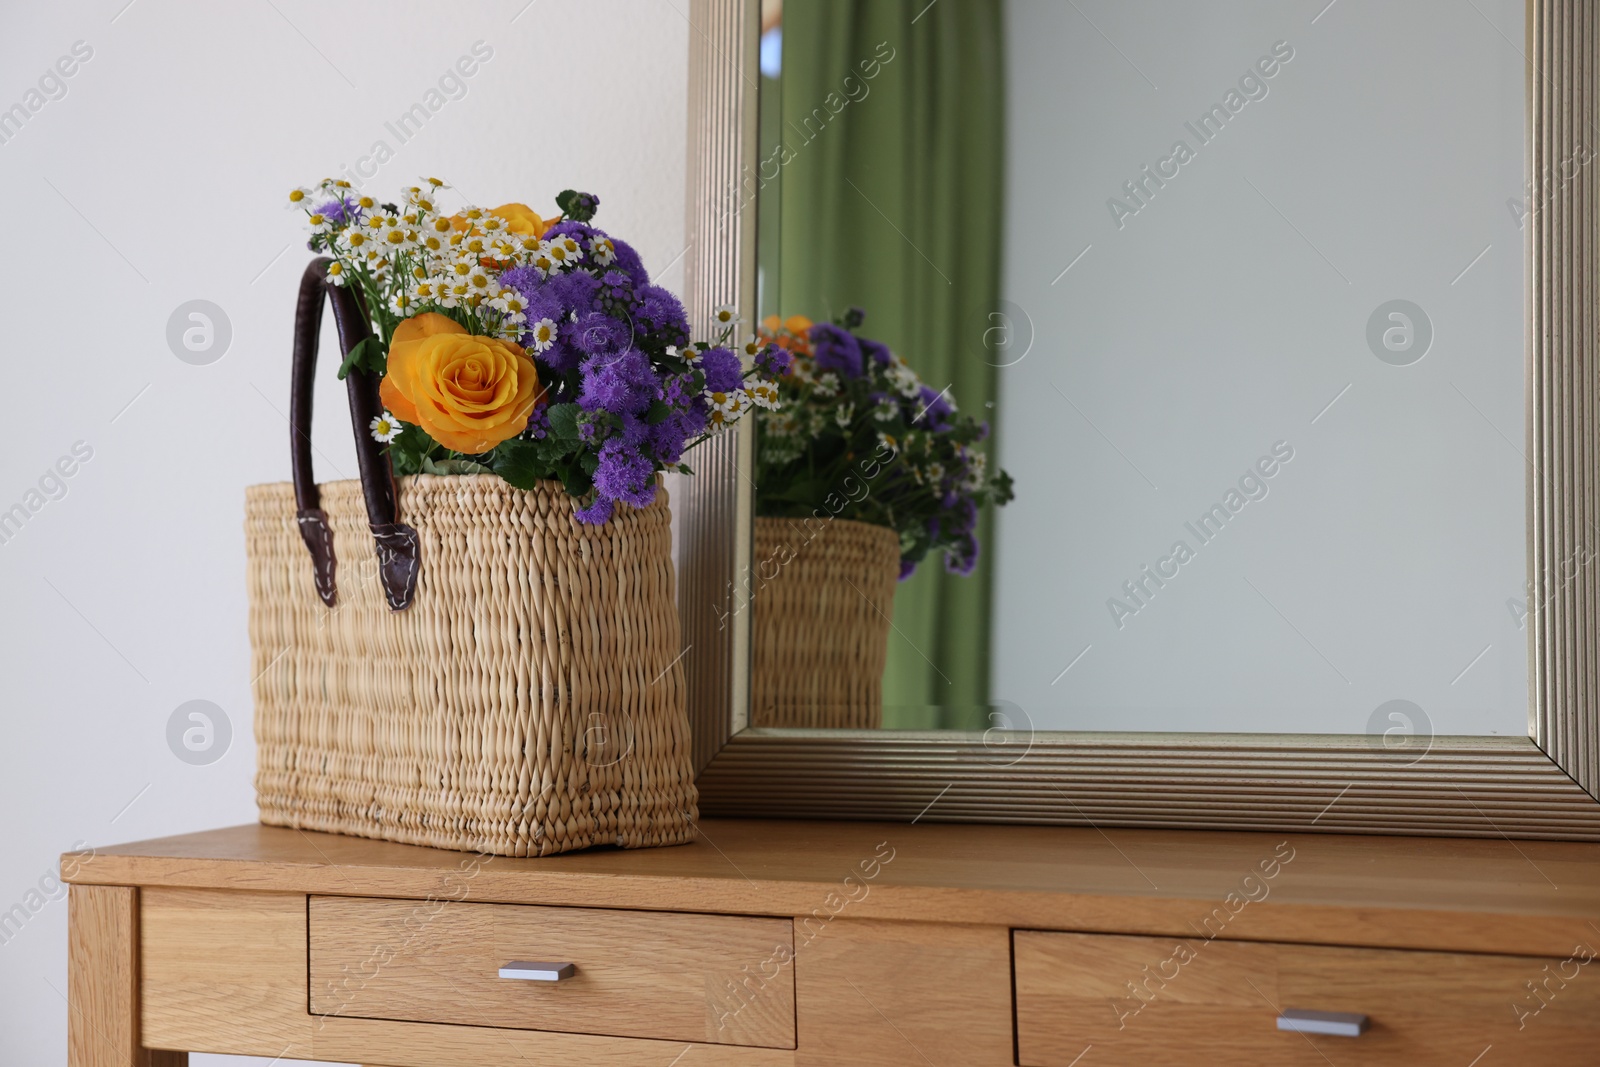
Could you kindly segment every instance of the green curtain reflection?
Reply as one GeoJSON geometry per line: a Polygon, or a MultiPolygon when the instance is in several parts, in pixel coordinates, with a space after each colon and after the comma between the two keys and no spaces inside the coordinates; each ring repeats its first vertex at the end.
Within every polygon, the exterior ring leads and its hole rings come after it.
{"type": "MultiPolygon", "coordinates": [[[[1001,0],[784,0],[781,75],[762,79],[762,163],[746,180],[762,184],[758,198],[762,311],[825,320],[855,304],[868,312],[863,334],[889,343],[936,389],[948,386],[961,410],[986,418],[995,392],[995,368],[986,361],[982,333],[998,302],[1004,122],[1001,0]]],[[[971,577],[949,576],[932,556],[897,590],[884,690],[886,728],[981,728],[987,724],[991,581],[992,515],[984,515],[978,531],[986,555],[971,577]]]]}

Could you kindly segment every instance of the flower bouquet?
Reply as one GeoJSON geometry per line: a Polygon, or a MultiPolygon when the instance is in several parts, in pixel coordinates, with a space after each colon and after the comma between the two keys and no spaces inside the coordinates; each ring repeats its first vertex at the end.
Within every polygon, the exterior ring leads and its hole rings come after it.
{"type": "Polygon", "coordinates": [[[752,723],[762,726],[881,726],[882,682],[896,581],[907,579],[930,553],[943,552],[946,571],[969,576],[979,560],[977,528],[981,507],[1004,504],[1013,498],[1011,478],[1003,471],[991,472],[980,444],[988,437],[988,424],[958,413],[949,391],[930,388],[889,346],[859,335],[865,313],[854,308],[832,323],[814,323],[803,316],[763,321],[757,343],[776,346],[793,358],[784,381],[785,407],[757,414],[756,582],[752,723]]]}
{"type": "Polygon", "coordinates": [[[598,198],[567,190],[549,218],[521,204],[443,211],[440,180],[405,189],[399,203],[378,203],[339,180],[292,191],[289,200],[308,220],[315,259],[303,276],[297,310],[291,417],[294,483],[251,487],[246,501],[260,809],[263,822],[507,855],[543,855],[605,843],[637,848],[692,839],[695,807],[667,502],[658,472],[685,467],[685,451],[753,409],[775,407],[784,354],[776,345],[729,349],[733,312],[719,311],[720,336],[697,347],[678,299],[652,283],[636,251],[593,225],[598,198]],[[361,480],[315,484],[308,431],[317,340],[324,301],[333,306],[357,436],[361,480]]]}
{"type": "Polygon", "coordinates": [[[618,501],[643,509],[655,500],[657,471],[679,468],[685,451],[754,408],[777,409],[775,354],[755,350],[748,371],[727,344],[733,329],[732,309],[717,309],[724,330],[711,346],[692,346],[686,313],[675,295],[652,283],[635,249],[591,225],[599,198],[569,190],[556,197],[561,214],[547,218],[516,202],[489,210],[469,206],[449,216],[436,205],[445,183],[434,179],[403,191],[403,206],[376,203],[337,180],[291,193],[291,202],[305,205],[313,249],[334,257],[327,270],[334,284],[354,288],[373,335],[346,358],[339,377],[358,367],[381,377],[385,410],[370,429],[388,447],[396,474],[496,474],[523,490],[550,479],[588,503],[574,513],[580,523],[604,523],[618,501]]]}

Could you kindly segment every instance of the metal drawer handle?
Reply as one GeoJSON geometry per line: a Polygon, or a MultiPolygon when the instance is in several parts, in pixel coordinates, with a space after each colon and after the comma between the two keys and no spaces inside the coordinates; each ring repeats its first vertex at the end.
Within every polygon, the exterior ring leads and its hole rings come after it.
{"type": "Polygon", "coordinates": [[[1277,1028],[1282,1031],[1353,1037],[1357,1037],[1368,1028],[1369,1020],[1365,1014],[1320,1011],[1300,1009],[1285,1009],[1277,1018],[1277,1028]]]}
{"type": "Polygon", "coordinates": [[[499,967],[498,976],[503,979],[510,979],[549,982],[558,982],[572,978],[576,973],[576,966],[571,963],[528,961],[513,961],[499,967]]]}

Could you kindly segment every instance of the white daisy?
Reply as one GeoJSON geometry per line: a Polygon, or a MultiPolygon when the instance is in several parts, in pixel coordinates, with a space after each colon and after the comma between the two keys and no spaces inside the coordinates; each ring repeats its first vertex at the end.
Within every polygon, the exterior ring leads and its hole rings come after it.
{"type": "Polygon", "coordinates": [[[836,409],[834,417],[837,425],[841,428],[848,428],[854,417],[853,404],[846,404],[836,409]]]}
{"type": "Polygon", "coordinates": [[[591,256],[596,264],[601,267],[608,267],[616,261],[616,253],[614,243],[608,238],[597,235],[591,239],[589,247],[591,256]]]}
{"type": "Polygon", "coordinates": [[[724,327],[733,325],[741,321],[738,315],[736,306],[731,304],[717,307],[713,312],[713,320],[717,326],[724,327]]]}
{"type": "Polygon", "coordinates": [[[530,329],[531,341],[535,351],[541,353],[547,351],[554,343],[558,335],[558,325],[549,318],[544,318],[532,324],[530,329]]]}
{"type": "Polygon", "coordinates": [[[814,387],[814,393],[820,397],[828,398],[838,394],[839,380],[836,374],[830,371],[823,373],[817,377],[814,387]]]}
{"type": "Polygon", "coordinates": [[[292,209],[304,209],[308,206],[310,198],[314,195],[313,190],[305,187],[296,187],[290,191],[287,198],[288,202],[286,206],[292,209]]]}
{"type": "Polygon", "coordinates": [[[369,425],[370,432],[375,440],[381,443],[391,443],[401,431],[402,426],[389,411],[385,410],[382,414],[372,419],[369,425]]]}
{"type": "Polygon", "coordinates": [[[336,286],[344,286],[348,280],[348,272],[344,264],[338,260],[333,260],[328,264],[326,273],[329,280],[336,286]]]}

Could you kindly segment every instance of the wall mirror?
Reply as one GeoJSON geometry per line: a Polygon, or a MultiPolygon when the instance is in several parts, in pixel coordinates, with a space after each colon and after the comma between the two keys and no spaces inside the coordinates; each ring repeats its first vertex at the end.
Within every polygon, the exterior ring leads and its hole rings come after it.
{"type": "Polygon", "coordinates": [[[786,400],[701,457],[702,479],[682,487],[683,609],[705,807],[712,812],[1600,838],[1600,730],[1589,685],[1600,619],[1593,368],[1596,42],[1592,11],[1569,0],[1421,2],[1215,0],[1176,7],[1081,0],[702,0],[694,10],[691,308],[730,304],[793,359],[786,400]]]}

